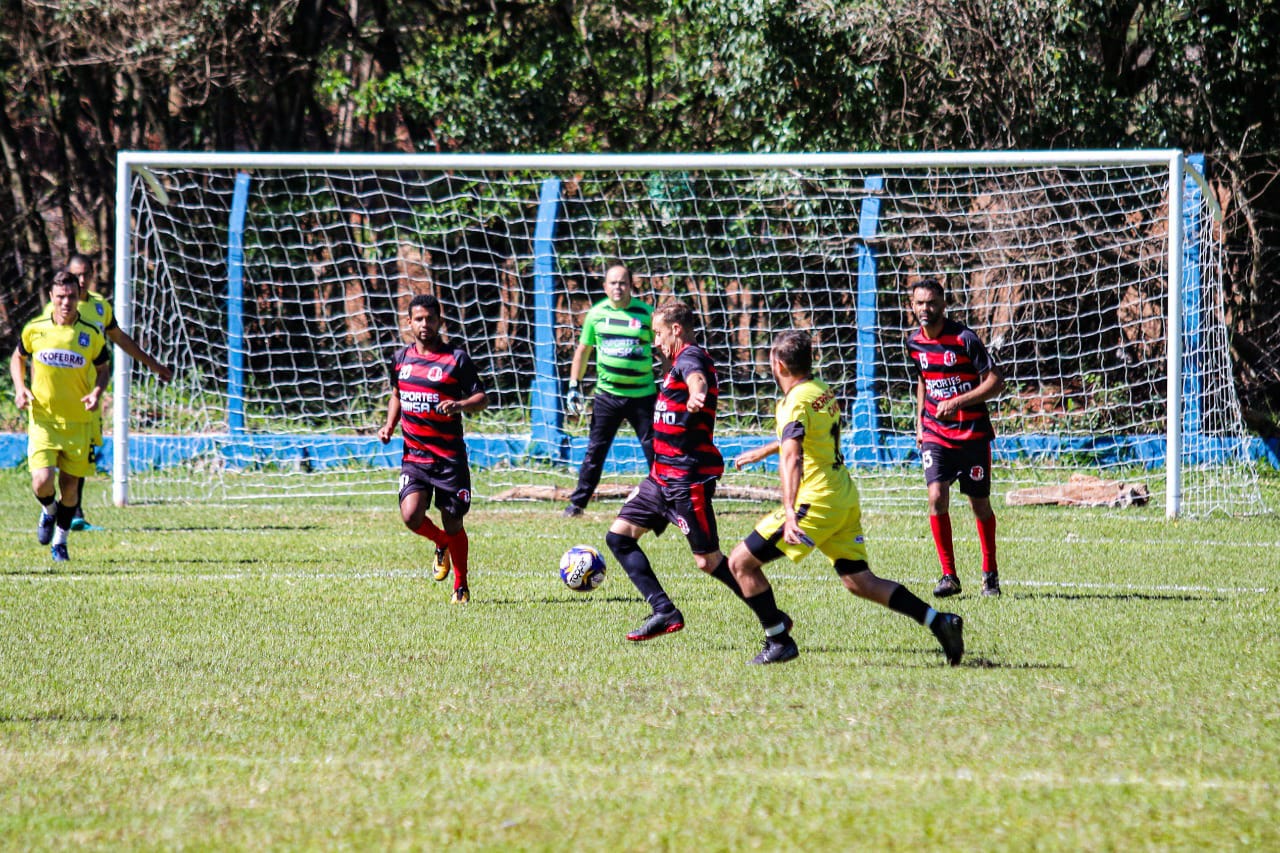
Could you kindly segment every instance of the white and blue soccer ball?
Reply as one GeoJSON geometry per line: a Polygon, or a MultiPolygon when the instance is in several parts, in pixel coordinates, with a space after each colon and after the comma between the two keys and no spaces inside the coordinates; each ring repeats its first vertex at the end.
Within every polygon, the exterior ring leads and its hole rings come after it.
{"type": "Polygon", "coordinates": [[[580,592],[590,592],[602,584],[606,573],[606,564],[600,552],[588,545],[575,545],[566,551],[560,561],[559,573],[562,581],[569,589],[580,592]]]}

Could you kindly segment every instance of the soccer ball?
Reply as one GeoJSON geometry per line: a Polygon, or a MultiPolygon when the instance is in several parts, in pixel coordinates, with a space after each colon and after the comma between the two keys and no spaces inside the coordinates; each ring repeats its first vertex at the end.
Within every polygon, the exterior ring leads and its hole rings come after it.
{"type": "Polygon", "coordinates": [[[589,592],[604,583],[606,568],[604,559],[596,549],[587,545],[575,545],[566,551],[561,559],[559,570],[560,578],[568,588],[580,592],[589,592]]]}

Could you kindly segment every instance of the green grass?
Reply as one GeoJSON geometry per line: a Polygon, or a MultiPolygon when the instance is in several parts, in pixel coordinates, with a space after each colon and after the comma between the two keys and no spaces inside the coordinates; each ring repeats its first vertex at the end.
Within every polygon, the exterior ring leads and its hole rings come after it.
{"type": "MultiPolygon", "coordinates": [[[[72,535],[72,564],[54,567],[34,538],[35,505],[19,472],[0,474],[0,767],[0,848],[91,847],[517,849],[1132,849],[1280,847],[1280,617],[1276,576],[1280,521],[1275,517],[1166,523],[1152,510],[1000,509],[1004,597],[977,597],[976,544],[966,513],[955,514],[966,593],[946,606],[964,615],[969,652],[962,667],[947,668],[930,634],[907,619],[847,595],[821,559],[771,566],[780,604],[796,618],[801,658],[782,667],[747,667],[760,633],[748,610],[692,567],[682,541],[670,534],[645,545],[688,620],[684,632],[639,645],[622,638],[646,613],[620,570],[590,596],[565,591],[554,574],[560,552],[580,540],[600,546],[616,503],[566,523],[552,505],[478,506],[471,517],[473,603],[449,606],[447,585],[430,581],[428,545],[402,529],[392,497],[331,505],[108,508],[105,482],[92,483],[91,518],[106,530],[72,535]]],[[[936,563],[923,511],[868,515],[873,568],[930,598],[936,563]]],[[[751,527],[762,507],[725,504],[719,520],[727,548],[751,527]]],[[[1280,489],[1266,483],[1273,508],[1280,489]]]]}

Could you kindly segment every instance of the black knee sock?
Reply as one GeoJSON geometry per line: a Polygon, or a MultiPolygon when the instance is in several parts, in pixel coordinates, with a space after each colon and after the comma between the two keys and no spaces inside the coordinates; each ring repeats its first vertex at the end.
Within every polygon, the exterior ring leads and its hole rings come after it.
{"type": "Polygon", "coordinates": [[[718,566],[709,575],[722,583],[727,587],[740,599],[745,599],[741,588],[729,567],[729,562],[727,557],[723,557],[718,566]]]}
{"type": "Polygon", "coordinates": [[[45,514],[48,515],[55,515],[54,505],[55,501],[55,496],[52,495],[45,497],[37,495],[36,497],[42,506],[45,514]]]}
{"type": "Polygon", "coordinates": [[[670,612],[676,609],[655,574],[647,557],[639,547],[635,538],[609,532],[606,536],[606,543],[617,561],[621,565],[633,584],[655,612],[670,612]]]}
{"type": "Polygon", "coordinates": [[[904,586],[899,584],[888,601],[888,607],[896,612],[903,614],[923,625],[927,619],[930,608],[927,604],[911,592],[904,586]]]}
{"type": "Polygon", "coordinates": [[[771,629],[775,629],[784,626],[784,621],[782,613],[777,607],[773,590],[770,588],[765,591],[754,596],[743,599],[757,617],[767,634],[774,636],[785,632],[785,628],[781,630],[776,630],[770,633],[771,629]]]}
{"type": "Polygon", "coordinates": [[[56,519],[55,523],[58,528],[65,530],[69,530],[74,514],[75,506],[66,506],[59,501],[57,505],[55,517],[56,519]]]}

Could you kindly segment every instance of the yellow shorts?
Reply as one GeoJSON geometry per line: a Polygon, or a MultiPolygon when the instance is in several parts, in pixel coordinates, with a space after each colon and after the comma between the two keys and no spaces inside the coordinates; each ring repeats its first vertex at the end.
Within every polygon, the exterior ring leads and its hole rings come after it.
{"type": "Polygon", "coordinates": [[[803,504],[798,508],[799,527],[813,541],[814,546],[787,543],[782,537],[781,533],[785,520],[785,512],[781,507],[760,519],[754,529],[757,534],[772,544],[791,561],[798,563],[814,549],[821,551],[834,565],[837,560],[868,561],[861,521],[860,505],[856,498],[842,506],[803,504]]]}
{"type": "Polygon", "coordinates": [[[28,464],[32,471],[45,468],[55,468],[75,477],[88,477],[94,473],[95,467],[90,457],[90,441],[93,430],[92,422],[75,423],[60,425],[43,422],[31,422],[28,426],[28,464]]]}

